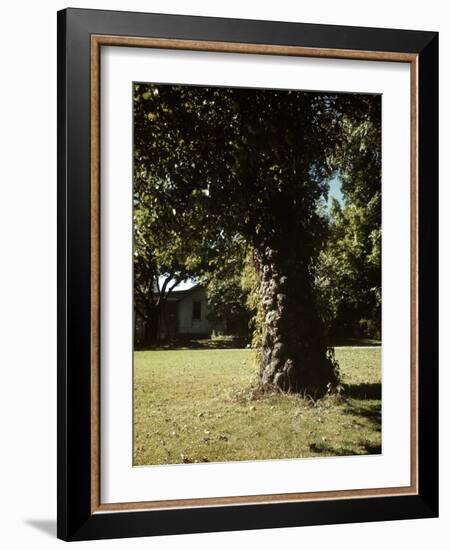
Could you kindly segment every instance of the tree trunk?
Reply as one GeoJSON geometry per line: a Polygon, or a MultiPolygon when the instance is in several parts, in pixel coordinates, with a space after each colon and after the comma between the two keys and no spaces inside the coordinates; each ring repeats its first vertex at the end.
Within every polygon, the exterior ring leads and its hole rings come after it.
{"type": "Polygon", "coordinates": [[[254,263],[259,279],[259,291],[264,317],[262,337],[261,372],[262,386],[267,389],[275,388],[287,392],[302,392],[316,397],[325,394],[328,388],[336,385],[338,381],[338,367],[331,350],[327,350],[322,323],[319,318],[314,296],[310,273],[308,266],[302,265],[287,250],[283,252],[267,247],[262,251],[254,250],[254,263]]]}
{"type": "Polygon", "coordinates": [[[144,343],[148,345],[154,344],[157,342],[158,336],[159,313],[158,309],[152,309],[152,311],[148,314],[146,319],[145,326],[144,343]]]}

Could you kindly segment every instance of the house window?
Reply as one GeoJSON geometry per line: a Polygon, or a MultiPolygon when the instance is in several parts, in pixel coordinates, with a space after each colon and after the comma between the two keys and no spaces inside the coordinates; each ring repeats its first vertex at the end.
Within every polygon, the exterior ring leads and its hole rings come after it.
{"type": "Polygon", "coordinates": [[[193,302],[192,319],[195,320],[201,320],[201,301],[195,301],[193,302]]]}

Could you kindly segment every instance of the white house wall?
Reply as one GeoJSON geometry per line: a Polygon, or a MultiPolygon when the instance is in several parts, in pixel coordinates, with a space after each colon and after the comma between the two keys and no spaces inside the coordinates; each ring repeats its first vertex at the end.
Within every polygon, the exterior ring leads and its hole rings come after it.
{"type": "Polygon", "coordinates": [[[187,296],[178,302],[178,333],[183,334],[208,335],[212,332],[214,328],[218,329],[218,327],[209,322],[207,318],[208,312],[208,308],[205,290],[200,288],[187,296]],[[197,320],[193,318],[193,303],[200,300],[201,304],[201,318],[197,320]]]}

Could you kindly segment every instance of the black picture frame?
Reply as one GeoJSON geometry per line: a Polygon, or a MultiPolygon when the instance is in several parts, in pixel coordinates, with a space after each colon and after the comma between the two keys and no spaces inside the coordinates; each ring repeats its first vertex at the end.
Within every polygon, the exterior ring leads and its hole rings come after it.
{"type": "Polygon", "coordinates": [[[58,11],[58,451],[58,537],[65,540],[80,540],[267,528],[436,517],[438,513],[438,33],[431,32],[199,17],[77,9],[58,11]],[[107,35],[320,48],[359,52],[397,52],[417,55],[418,101],[417,105],[418,165],[418,341],[418,491],[415,495],[369,498],[349,498],[292,502],[92,513],[91,500],[92,475],[91,466],[91,260],[91,206],[90,89],[91,35],[107,35]]]}

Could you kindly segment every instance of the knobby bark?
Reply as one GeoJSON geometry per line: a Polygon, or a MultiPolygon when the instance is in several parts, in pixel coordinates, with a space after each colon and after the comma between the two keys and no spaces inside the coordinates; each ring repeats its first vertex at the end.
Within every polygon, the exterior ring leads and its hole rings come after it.
{"type": "Polygon", "coordinates": [[[261,369],[261,381],[265,389],[278,389],[285,392],[302,392],[314,396],[320,396],[338,383],[338,367],[331,350],[327,349],[324,333],[315,302],[308,266],[290,257],[289,251],[277,250],[267,247],[263,251],[254,250],[254,263],[259,279],[259,291],[264,317],[262,336],[261,369]]]}

